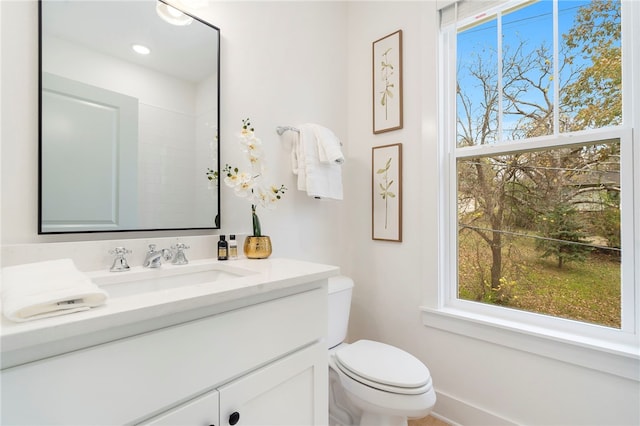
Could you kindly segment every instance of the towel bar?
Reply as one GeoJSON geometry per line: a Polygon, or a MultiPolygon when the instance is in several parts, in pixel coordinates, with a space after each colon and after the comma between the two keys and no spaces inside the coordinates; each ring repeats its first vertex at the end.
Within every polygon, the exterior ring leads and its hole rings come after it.
{"type": "MultiPolygon", "coordinates": [[[[281,135],[287,131],[293,131],[299,133],[300,131],[298,128],[290,126],[278,126],[276,129],[278,135],[281,135]]],[[[340,146],[343,146],[342,142],[340,142],[340,146]]]]}
{"type": "Polygon", "coordinates": [[[294,127],[288,126],[278,126],[276,129],[277,133],[280,135],[281,135],[287,131],[291,131],[298,132],[299,134],[299,129],[294,127]]]}

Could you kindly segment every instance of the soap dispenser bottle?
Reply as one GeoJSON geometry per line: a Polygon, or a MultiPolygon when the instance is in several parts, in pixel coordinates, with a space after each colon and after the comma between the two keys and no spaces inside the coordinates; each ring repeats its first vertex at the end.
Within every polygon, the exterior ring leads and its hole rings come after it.
{"type": "Polygon", "coordinates": [[[220,235],[220,238],[218,242],[218,260],[227,260],[228,258],[228,243],[227,243],[225,235],[220,235]]]}
{"type": "Polygon", "coordinates": [[[237,237],[233,234],[230,235],[229,248],[229,253],[228,251],[229,258],[233,260],[238,258],[238,248],[236,238],[237,237]]]}

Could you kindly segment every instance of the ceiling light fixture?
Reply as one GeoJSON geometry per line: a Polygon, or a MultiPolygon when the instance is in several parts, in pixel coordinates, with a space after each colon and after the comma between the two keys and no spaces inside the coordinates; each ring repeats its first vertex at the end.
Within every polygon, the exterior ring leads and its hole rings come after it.
{"type": "Polygon", "coordinates": [[[137,53],[142,55],[146,55],[150,54],[151,50],[146,46],[139,44],[134,44],[130,47],[137,53]]]}
{"type": "Polygon", "coordinates": [[[158,1],[156,5],[156,11],[159,16],[165,21],[173,25],[182,26],[188,25],[192,23],[193,19],[189,16],[174,7],[160,1],[158,1]]]}

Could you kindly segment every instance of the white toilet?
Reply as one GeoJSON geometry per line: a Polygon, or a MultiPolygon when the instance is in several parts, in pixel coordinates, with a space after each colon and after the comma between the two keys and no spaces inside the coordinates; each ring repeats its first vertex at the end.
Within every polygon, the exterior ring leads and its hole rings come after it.
{"type": "Polygon", "coordinates": [[[429,414],[434,406],[436,398],[429,371],[425,365],[412,355],[398,348],[378,342],[361,340],[351,344],[342,343],[346,336],[351,300],[353,281],[345,276],[329,278],[328,308],[329,312],[328,342],[329,350],[329,420],[331,426],[348,426],[352,425],[373,426],[407,426],[407,418],[420,418],[429,414]]]}

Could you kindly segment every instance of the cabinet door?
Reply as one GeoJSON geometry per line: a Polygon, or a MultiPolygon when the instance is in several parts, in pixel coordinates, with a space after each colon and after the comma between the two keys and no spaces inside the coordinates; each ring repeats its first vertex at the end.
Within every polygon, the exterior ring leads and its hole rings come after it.
{"type": "Polygon", "coordinates": [[[167,412],[155,417],[149,421],[141,423],[141,425],[150,426],[175,426],[179,425],[200,426],[219,426],[219,393],[216,391],[211,391],[184,404],[167,412]]]}
{"type": "Polygon", "coordinates": [[[229,425],[248,426],[281,426],[326,425],[328,421],[327,392],[328,371],[326,346],[316,343],[219,388],[220,396],[220,425],[225,426],[229,425]]]}

